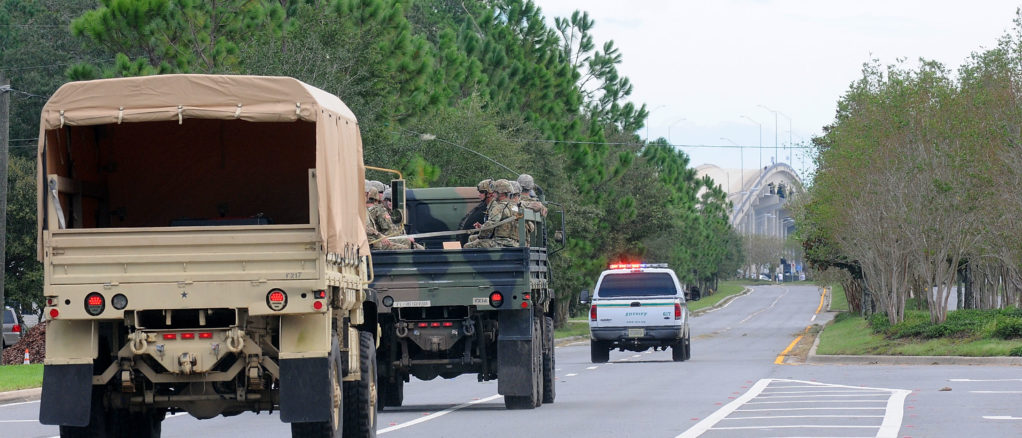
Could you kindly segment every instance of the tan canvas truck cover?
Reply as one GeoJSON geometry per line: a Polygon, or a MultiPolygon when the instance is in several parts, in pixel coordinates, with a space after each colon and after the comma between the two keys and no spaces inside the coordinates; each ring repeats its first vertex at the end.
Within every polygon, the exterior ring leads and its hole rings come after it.
{"type": "MultiPolygon", "coordinates": [[[[355,116],[339,98],[295,79],[282,77],[187,75],[165,75],[152,77],[120,78],[68,83],[57,90],[42,109],[38,151],[38,187],[45,188],[47,173],[69,178],[89,191],[90,175],[69,175],[67,160],[96,160],[98,169],[102,160],[93,149],[81,149],[81,144],[99,145],[106,141],[101,125],[115,125],[119,143],[135,134],[139,152],[152,160],[191,160],[184,145],[202,147],[202,136],[235,136],[233,143],[244,144],[247,137],[265,144],[268,137],[279,136],[280,153],[306,154],[315,162],[319,211],[318,224],[327,253],[345,254],[357,249],[360,254],[369,254],[364,222],[362,143],[355,116]],[[276,126],[298,122],[315,124],[306,135],[315,137],[315,152],[289,148],[291,143],[300,144],[310,139],[296,138],[294,129],[272,129],[276,126]],[[190,138],[181,139],[171,127],[188,123],[197,125],[188,131],[190,138]],[[242,122],[233,130],[216,120],[234,120],[242,122]],[[344,212],[358,212],[361,221],[345,220],[344,212]],[[149,122],[144,129],[132,130],[140,122],[149,122]],[[98,127],[94,130],[73,129],[88,126],[98,127]],[[160,123],[167,127],[161,134],[160,123]]],[[[200,186],[209,180],[209,173],[218,171],[217,163],[197,162],[167,166],[174,173],[166,175],[132,175],[140,180],[160,177],[168,180],[155,190],[151,183],[133,193],[121,191],[118,195],[131,201],[135,215],[124,226],[145,226],[170,221],[170,217],[158,217],[161,200],[174,195],[176,184],[200,186]]],[[[223,190],[243,190],[268,198],[287,196],[289,187],[277,187],[274,175],[270,174],[253,182],[251,178],[244,178],[245,187],[228,187],[223,190]]],[[[195,205],[216,203],[216,198],[200,199],[207,190],[191,190],[187,201],[195,205]]],[[[289,218],[304,212],[279,211],[274,217],[282,223],[299,223],[310,218],[289,218]]],[[[77,218],[87,228],[120,225],[95,223],[94,214],[77,218]]],[[[43,230],[46,219],[41,212],[39,219],[39,260],[43,259],[43,230]]],[[[238,160],[267,160],[266,154],[234,154],[238,160]]],[[[62,197],[62,224],[72,220],[73,213],[62,197]]],[[[51,193],[47,189],[38,197],[39,211],[43,212],[43,200],[51,193]]],[[[281,166],[288,166],[288,160],[281,160],[281,166]]],[[[302,172],[306,169],[282,169],[302,172]]]]}

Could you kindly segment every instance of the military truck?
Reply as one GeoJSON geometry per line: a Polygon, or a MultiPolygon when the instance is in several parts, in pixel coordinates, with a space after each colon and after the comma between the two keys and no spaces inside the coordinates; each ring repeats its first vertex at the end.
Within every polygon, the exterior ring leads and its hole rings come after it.
{"type": "Polygon", "coordinates": [[[61,437],[157,437],[166,413],[184,411],[199,419],[278,410],[295,437],[375,436],[376,303],[366,286],[373,277],[364,227],[362,143],[356,118],[339,98],[294,79],[281,77],[170,75],[68,83],[56,91],[43,108],[38,150],[39,258],[44,264],[45,317],[48,321],[40,422],[60,426],[61,437]]]}
{"type": "MultiPolygon", "coordinates": [[[[373,251],[375,278],[370,286],[375,292],[381,330],[381,342],[378,349],[380,408],[403,404],[403,385],[412,376],[424,380],[455,377],[462,374],[475,373],[480,381],[498,380],[497,389],[508,409],[530,409],[555,400],[553,326],[554,296],[548,259],[546,222],[542,216],[530,209],[520,209],[521,219],[517,221],[520,246],[488,249],[481,248],[461,249],[459,223],[480,200],[476,187],[407,189],[404,213],[408,233],[419,236],[417,242],[426,246],[425,250],[373,251]]],[[[396,185],[391,192],[400,193],[396,185]]]]}

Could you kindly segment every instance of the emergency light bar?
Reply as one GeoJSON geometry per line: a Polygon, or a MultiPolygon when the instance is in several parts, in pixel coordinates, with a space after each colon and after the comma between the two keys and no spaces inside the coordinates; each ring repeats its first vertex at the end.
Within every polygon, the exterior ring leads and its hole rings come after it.
{"type": "Polygon", "coordinates": [[[668,263],[655,263],[651,264],[643,263],[615,263],[609,265],[609,269],[632,269],[655,268],[668,268],[668,263]]]}

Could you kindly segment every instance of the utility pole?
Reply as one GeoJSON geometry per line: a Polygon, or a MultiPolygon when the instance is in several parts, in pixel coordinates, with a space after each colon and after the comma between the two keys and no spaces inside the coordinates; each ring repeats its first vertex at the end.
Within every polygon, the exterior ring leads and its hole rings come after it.
{"type": "MultiPolygon", "coordinates": [[[[7,204],[8,162],[9,132],[9,114],[10,92],[11,88],[9,80],[0,73],[0,311],[5,311],[5,288],[4,290],[6,263],[5,255],[6,249],[6,226],[7,204]]],[[[4,348],[0,342],[0,357],[4,348]]]]}

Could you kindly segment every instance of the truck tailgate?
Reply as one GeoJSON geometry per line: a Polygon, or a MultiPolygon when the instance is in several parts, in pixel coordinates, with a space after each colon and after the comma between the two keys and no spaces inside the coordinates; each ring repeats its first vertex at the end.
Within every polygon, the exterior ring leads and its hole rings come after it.
{"type": "Polygon", "coordinates": [[[319,234],[313,225],[265,225],[259,226],[75,229],[51,231],[46,241],[46,250],[51,256],[46,267],[49,284],[76,284],[198,281],[313,279],[318,278],[319,234]]]}
{"type": "Polygon", "coordinates": [[[597,327],[646,327],[672,325],[676,324],[674,317],[674,306],[676,301],[670,298],[650,299],[624,299],[600,300],[594,303],[597,308],[597,327]]]}

